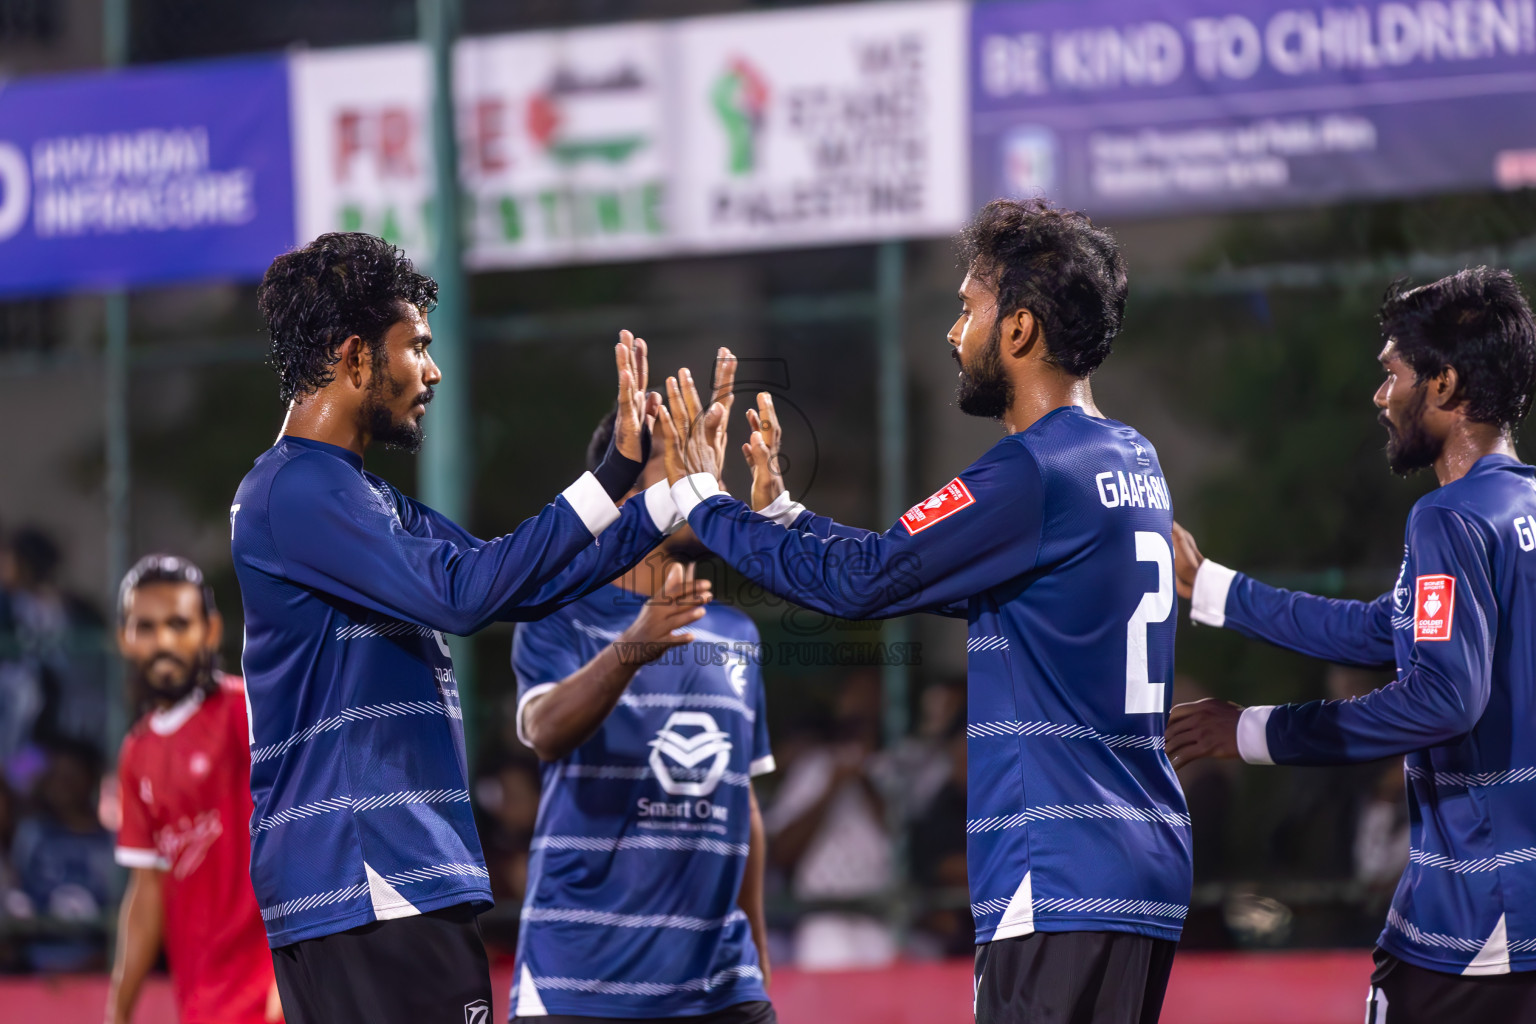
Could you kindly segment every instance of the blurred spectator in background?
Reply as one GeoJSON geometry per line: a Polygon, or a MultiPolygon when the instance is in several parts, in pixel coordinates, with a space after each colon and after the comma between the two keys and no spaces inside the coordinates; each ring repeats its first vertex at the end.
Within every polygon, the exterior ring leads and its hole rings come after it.
{"type": "MultiPolygon", "coordinates": [[[[892,856],[884,818],[884,802],[873,779],[881,732],[881,690],[878,677],[871,671],[848,677],[837,698],[831,734],[796,756],[764,817],[770,859],[790,873],[792,896],[801,903],[874,901],[887,894],[894,882],[892,856]]],[[[896,958],[895,940],[885,920],[878,913],[852,909],[811,910],[797,922],[793,943],[795,964],[804,968],[825,970],[886,965],[896,958]]]]}
{"type": "Polygon", "coordinates": [[[931,896],[953,897],[920,913],[908,949],[909,955],[928,958],[967,955],[973,952],[975,933],[968,892],[968,875],[966,853],[966,786],[967,742],[962,708],[960,717],[952,723],[938,750],[942,753],[946,775],[935,793],[920,805],[908,828],[912,880],[931,896]]]}
{"type": "Polygon", "coordinates": [[[499,900],[506,900],[520,904],[525,894],[529,850],[538,811],[540,792],[538,770],[534,762],[522,757],[502,755],[476,780],[474,794],[479,813],[479,832],[488,867],[493,895],[499,900]]]}
{"type": "MultiPolygon", "coordinates": [[[[1401,786],[1381,785],[1387,775],[1402,775],[1402,757],[1367,763],[1298,769],[1289,773],[1287,804],[1271,835],[1271,852],[1281,870],[1294,875],[1344,880],[1357,877],[1357,855],[1363,818],[1372,805],[1381,805],[1381,793],[1389,803],[1402,803],[1406,821],[1406,801],[1401,786]]],[[[1325,677],[1325,699],[1344,700],[1365,695],[1390,681],[1392,677],[1384,672],[1329,664],[1325,677]]],[[[1378,876],[1395,855],[1384,849],[1373,849],[1369,857],[1378,876]]],[[[1383,816],[1379,808],[1373,815],[1375,834],[1390,844],[1390,838],[1377,827],[1383,816]]],[[[1402,831],[1401,864],[1407,863],[1406,826],[1402,831]]],[[[1367,845],[1379,845],[1375,839],[1367,839],[1367,845]]],[[[1395,884],[1397,874],[1393,872],[1390,882],[1395,884]]]]}
{"type": "Polygon", "coordinates": [[[50,535],[36,527],[22,527],[7,536],[0,545],[0,591],[4,591],[9,630],[0,636],[0,754],[12,782],[25,788],[39,761],[30,747],[35,743],[61,738],[93,746],[100,753],[105,722],[106,655],[99,638],[103,620],[86,601],[65,591],[57,581],[63,554],[50,535]]]}
{"type": "Polygon", "coordinates": [[[1353,849],[1356,879],[1377,890],[1380,897],[1389,899],[1409,859],[1410,822],[1407,805],[1404,767],[1401,758],[1394,758],[1383,766],[1373,788],[1363,796],[1356,821],[1353,849]]]}
{"type": "Polygon", "coordinates": [[[58,923],[86,926],[81,933],[29,939],[23,950],[23,961],[30,969],[44,971],[100,970],[105,964],[105,933],[97,928],[115,893],[111,835],[97,822],[96,789],[101,767],[99,754],[89,745],[56,739],[47,747],[45,767],[34,788],[32,812],[18,821],[11,847],[16,886],[6,897],[7,910],[16,918],[47,917],[58,923]]]}

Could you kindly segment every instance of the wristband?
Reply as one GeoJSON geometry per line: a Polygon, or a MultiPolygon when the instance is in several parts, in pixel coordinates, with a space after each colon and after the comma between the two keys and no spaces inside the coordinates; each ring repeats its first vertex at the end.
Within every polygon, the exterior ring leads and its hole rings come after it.
{"type": "Polygon", "coordinates": [[[593,474],[609,498],[616,503],[633,488],[645,466],[645,462],[629,459],[617,450],[615,441],[611,440],[602,462],[593,470],[593,474]]]}

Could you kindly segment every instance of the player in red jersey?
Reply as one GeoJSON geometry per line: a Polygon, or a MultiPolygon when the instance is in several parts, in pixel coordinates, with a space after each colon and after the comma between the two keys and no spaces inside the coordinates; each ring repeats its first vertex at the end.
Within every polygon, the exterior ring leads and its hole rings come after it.
{"type": "Polygon", "coordinates": [[[184,559],[154,554],[141,560],[125,577],[121,590],[119,647],[134,673],[136,695],[145,712],[122,743],[119,766],[122,818],[115,859],[132,871],[121,912],[116,959],[106,1013],[107,1024],[129,1023],[143,981],[164,942],[181,1024],[267,1024],[281,1020],[273,964],[249,875],[249,823],[252,811],[249,777],[249,729],[242,681],[214,670],[223,625],[200,569],[184,559]]]}

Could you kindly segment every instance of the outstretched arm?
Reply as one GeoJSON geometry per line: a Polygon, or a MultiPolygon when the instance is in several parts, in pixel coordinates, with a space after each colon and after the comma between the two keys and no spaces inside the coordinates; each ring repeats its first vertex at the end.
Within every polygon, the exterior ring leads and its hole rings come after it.
{"type": "Polygon", "coordinates": [[[1338,663],[1368,668],[1393,663],[1393,594],[1387,593],[1370,602],[1334,599],[1272,587],[1203,557],[1190,533],[1175,522],[1173,529],[1176,580],[1179,596],[1191,600],[1190,619],[1197,624],[1226,628],[1314,657],[1338,663]]]}
{"type": "Polygon", "coordinates": [[[1027,449],[1020,442],[1002,441],[956,479],[883,534],[823,537],[798,530],[787,530],[718,490],[711,436],[719,417],[715,409],[706,410],[672,378],[668,380],[668,405],[660,413],[659,430],[675,502],[703,542],[743,574],[771,592],[828,614],[851,618],[883,618],[962,600],[1033,569],[1038,552],[1042,498],[1039,470],[1027,449]]]}
{"type": "Polygon", "coordinates": [[[620,382],[614,443],[596,473],[583,474],[559,499],[503,537],[481,542],[441,515],[398,497],[387,499],[350,466],[315,452],[297,456],[279,471],[272,484],[267,506],[278,570],[296,582],[400,619],[464,636],[494,620],[537,617],[579,597],[632,565],[658,542],[674,513],[647,500],[625,515],[613,503],[631,487],[643,464],[629,455],[642,455],[648,411],[660,402],[633,386],[644,381],[644,346],[625,332],[615,350],[620,382]],[[596,539],[622,518],[622,529],[605,543],[596,539]]]}
{"type": "Polygon", "coordinates": [[[1203,756],[1240,757],[1250,762],[1313,765],[1362,762],[1453,742],[1475,728],[1488,702],[1498,611],[1482,537],[1454,512],[1433,507],[1416,512],[1410,526],[1410,541],[1417,569],[1413,607],[1415,639],[1410,660],[1398,680],[1359,698],[1244,708],[1211,699],[1174,708],[1166,737],[1169,756],[1177,767],[1203,756]]]}

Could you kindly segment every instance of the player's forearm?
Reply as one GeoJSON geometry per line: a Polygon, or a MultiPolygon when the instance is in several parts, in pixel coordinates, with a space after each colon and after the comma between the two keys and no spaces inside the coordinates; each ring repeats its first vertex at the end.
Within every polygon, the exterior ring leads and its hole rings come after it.
{"type": "Polygon", "coordinates": [[[1203,561],[1195,580],[1190,616],[1195,623],[1226,628],[1300,653],[1338,663],[1366,667],[1392,664],[1394,656],[1390,615],[1380,603],[1332,599],[1270,586],[1208,560],[1203,561]]]}
{"type": "Polygon", "coordinates": [[[749,850],[738,900],[738,905],[748,919],[754,945],[758,952],[764,983],[768,984],[770,972],[768,952],[766,919],[764,905],[764,878],[767,855],[766,833],[755,791],[749,788],[750,810],[750,827],[749,850]]]}
{"type": "Polygon", "coordinates": [[[527,599],[498,610],[496,618],[503,621],[530,621],[542,618],[601,587],[635,566],[682,522],[663,481],[622,505],[620,520],[603,532],[601,543],[589,545],[577,554],[560,573],[527,599]]]}
{"type": "Polygon", "coordinates": [[[1323,765],[1361,763],[1455,742],[1475,728],[1487,704],[1487,679],[1458,681],[1434,671],[1415,669],[1398,681],[1362,697],[1246,709],[1239,730],[1240,753],[1250,762],[1298,765],[1323,765]]]}
{"type": "Polygon", "coordinates": [[[144,980],[153,966],[160,948],[163,917],[159,872],[154,869],[134,869],[120,912],[117,947],[108,999],[106,1018],[108,1024],[125,1024],[130,1021],[144,980]]]}
{"type": "MultiPolygon", "coordinates": [[[[687,519],[702,542],[743,575],[770,592],[825,614],[852,619],[875,618],[904,613],[924,603],[917,598],[923,586],[915,574],[916,560],[894,556],[882,534],[860,539],[841,537],[824,538],[795,529],[785,529],[773,521],[751,512],[744,503],[733,500],[679,504],[690,508],[687,519]]],[[[673,489],[688,488],[685,480],[673,489]]]]}
{"type": "Polygon", "coordinates": [[[552,761],[566,756],[593,736],[617,704],[625,689],[641,665],[643,652],[631,648],[623,638],[605,648],[589,662],[549,691],[531,700],[522,711],[524,734],[541,760],[552,761]]]}

